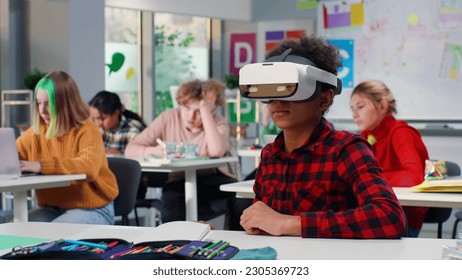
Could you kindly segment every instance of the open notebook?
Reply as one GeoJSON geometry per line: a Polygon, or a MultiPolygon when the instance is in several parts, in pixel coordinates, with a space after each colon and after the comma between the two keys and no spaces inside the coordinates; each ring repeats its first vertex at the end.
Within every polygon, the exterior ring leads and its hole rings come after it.
{"type": "Polygon", "coordinates": [[[123,227],[113,226],[111,228],[103,230],[89,228],[68,238],[72,239],[93,239],[113,237],[121,238],[135,243],[152,240],[160,241],[167,240],[202,240],[207,235],[211,228],[208,224],[188,221],[175,221],[162,224],[156,227],[151,228],[148,230],[135,227],[128,229],[123,227]]]}

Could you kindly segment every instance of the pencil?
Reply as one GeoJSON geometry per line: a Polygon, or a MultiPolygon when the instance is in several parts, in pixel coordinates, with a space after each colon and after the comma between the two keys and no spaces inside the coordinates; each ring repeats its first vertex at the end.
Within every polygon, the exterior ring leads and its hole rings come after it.
{"type": "Polygon", "coordinates": [[[202,249],[198,254],[198,255],[202,255],[210,249],[213,248],[222,242],[222,240],[220,240],[212,244],[207,247],[202,249]]]}
{"type": "Polygon", "coordinates": [[[150,248],[150,246],[145,246],[141,248],[131,252],[128,254],[137,254],[142,252],[145,251],[145,250],[150,248]]]}
{"type": "Polygon", "coordinates": [[[220,252],[224,250],[225,250],[228,246],[229,248],[230,242],[226,242],[225,244],[220,247],[216,250],[211,253],[211,254],[207,256],[207,259],[211,259],[218,255],[220,252]]]}
{"type": "Polygon", "coordinates": [[[221,242],[215,246],[211,248],[208,249],[204,254],[204,256],[210,255],[212,252],[226,243],[226,241],[223,241],[221,242]]]}

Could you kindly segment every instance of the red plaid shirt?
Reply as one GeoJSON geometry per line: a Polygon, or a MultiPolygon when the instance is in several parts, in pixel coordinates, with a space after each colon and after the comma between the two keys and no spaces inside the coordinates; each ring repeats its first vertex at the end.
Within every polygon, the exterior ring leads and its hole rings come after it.
{"type": "Polygon", "coordinates": [[[382,171],[367,142],[358,135],[344,131],[335,131],[329,123],[323,118],[319,125],[308,140],[300,147],[291,152],[288,156],[284,153],[284,141],[281,133],[273,143],[269,144],[262,150],[260,166],[257,171],[254,189],[256,196],[255,200],[261,200],[279,213],[301,216],[302,237],[366,238],[400,238],[404,232],[406,225],[403,211],[390,185],[382,175],[382,171]]]}

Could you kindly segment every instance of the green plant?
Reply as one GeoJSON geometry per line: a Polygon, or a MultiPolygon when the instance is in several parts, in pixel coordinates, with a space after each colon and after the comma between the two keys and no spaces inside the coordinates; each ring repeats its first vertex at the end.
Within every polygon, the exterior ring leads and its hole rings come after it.
{"type": "MultiPolygon", "coordinates": [[[[156,64],[162,63],[165,59],[162,54],[163,54],[165,47],[182,47],[186,48],[190,46],[191,43],[195,41],[194,35],[189,31],[185,36],[180,30],[176,30],[171,33],[169,33],[168,27],[164,25],[160,25],[155,27],[155,35],[156,57],[155,55],[156,60],[156,64]]],[[[187,57],[182,59],[182,62],[187,68],[191,62],[191,58],[187,57]]]]}
{"type": "Polygon", "coordinates": [[[239,76],[236,74],[227,74],[229,75],[225,75],[224,80],[225,84],[228,89],[234,89],[238,87],[239,85],[239,76]]]}
{"type": "Polygon", "coordinates": [[[36,68],[35,68],[30,72],[26,73],[24,77],[23,78],[23,84],[29,89],[34,90],[36,85],[40,80],[42,78],[47,74],[44,72],[42,72],[36,68]]]}

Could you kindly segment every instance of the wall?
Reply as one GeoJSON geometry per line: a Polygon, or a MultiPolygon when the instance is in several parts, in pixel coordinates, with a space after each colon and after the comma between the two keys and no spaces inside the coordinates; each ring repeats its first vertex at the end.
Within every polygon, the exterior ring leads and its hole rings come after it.
{"type": "Polygon", "coordinates": [[[69,60],[68,56],[69,50],[69,21],[68,4],[63,2],[36,2],[33,1],[28,4],[27,14],[29,25],[28,31],[30,54],[30,60],[29,64],[31,69],[37,68],[43,72],[58,70],[68,71],[69,67],[69,60]]]}
{"type": "Polygon", "coordinates": [[[63,0],[45,1],[23,0],[0,0],[0,89],[23,89],[22,77],[28,72],[35,68],[45,72],[57,70],[62,70],[71,74],[77,83],[85,100],[89,100],[96,91],[104,88],[104,0],[63,0]]]}
{"type": "Polygon", "coordinates": [[[206,17],[235,20],[250,21],[252,14],[251,0],[235,0],[231,1],[227,0],[149,0],[106,0],[106,6],[124,8],[128,8],[146,11],[172,13],[206,17]]]}
{"type": "MultiPolygon", "coordinates": [[[[29,59],[23,63],[19,60],[11,61],[9,65],[23,64],[28,67],[27,71],[36,68],[45,72],[59,70],[67,71],[75,80],[81,92],[82,97],[87,101],[98,91],[104,88],[104,0],[62,0],[58,1],[20,1],[25,3],[24,16],[26,39],[25,44],[21,44],[16,41],[14,45],[9,45],[9,52],[18,47],[27,46],[21,56],[29,59]]],[[[24,72],[15,74],[17,78],[23,76],[24,72]]],[[[15,32],[23,34],[22,30],[17,27],[15,32]]]]}
{"type": "Polygon", "coordinates": [[[83,100],[88,101],[93,97],[95,93],[105,88],[105,83],[104,36],[104,6],[104,0],[69,0],[69,5],[68,10],[69,16],[68,23],[69,21],[68,40],[69,44],[68,53],[69,72],[73,77],[79,86],[83,100]]]}
{"type": "Polygon", "coordinates": [[[26,50],[26,36],[24,31],[25,27],[24,12],[24,1],[6,0],[0,0],[0,89],[17,89],[24,88],[22,85],[22,73],[26,72],[28,69],[26,50]]]}
{"type": "Polygon", "coordinates": [[[316,19],[316,9],[298,9],[297,4],[298,0],[283,0],[285,1],[277,0],[252,0],[252,21],[256,22],[263,21],[278,21],[285,20],[312,19],[316,19]]]}
{"type": "Polygon", "coordinates": [[[348,61],[353,61],[352,66],[347,67],[350,73],[354,73],[354,79],[349,87],[345,81],[342,95],[338,96],[329,113],[329,117],[350,117],[349,98],[352,88],[361,81],[375,79],[384,81],[393,93],[397,101],[399,118],[421,120],[462,120],[462,111],[460,107],[462,100],[460,90],[462,79],[462,64],[460,58],[462,54],[462,1],[427,0],[423,6],[421,0],[382,0],[370,1],[351,0],[320,2],[318,6],[318,34],[333,40],[348,40],[349,44],[344,49],[354,44],[354,52],[350,53],[348,61]],[[362,23],[347,23],[341,20],[343,15],[348,15],[354,10],[352,4],[363,7],[364,13],[357,12],[356,18],[363,19],[362,23]],[[324,17],[325,12],[328,16],[324,17]]]}
{"type": "Polygon", "coordinates": [[[308,9],[297,9],[298,0],[235,0],[231,1],[227,0],[135,0],[128,1],[124,0],[106,0],[106,6],[124,8],[137,9],[145,11],[173,13],[208,17],[216,19],[245,21],[249,22],[253,22],[273,20],[293,20],[310,18],[314,19],[316,16],[316,10],[308,9]]]}

